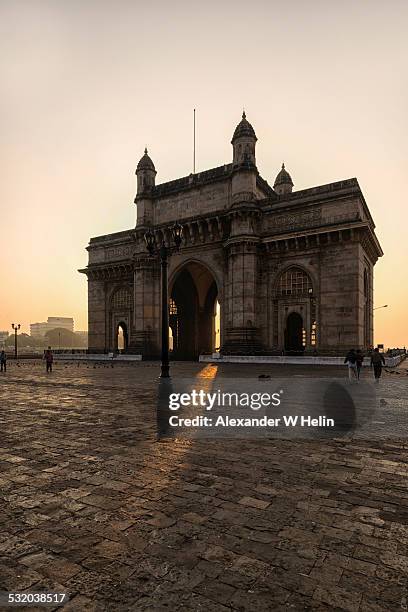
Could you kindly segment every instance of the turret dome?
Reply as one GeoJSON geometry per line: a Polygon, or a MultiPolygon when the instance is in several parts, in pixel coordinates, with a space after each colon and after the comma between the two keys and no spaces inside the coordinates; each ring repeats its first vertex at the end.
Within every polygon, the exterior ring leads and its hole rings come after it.
{"type": "Polygon", "coordinates": [[[276,177],[274,184],[274,189],[279,195],[283,195],[291,192],[294,184],[290,175],[285,168],[284,162],[282,163],[282,167],[280,171],[276,177]]]}
{"type": "Polygon", "coordinates": [[[155,167],[152,160],[148,154],[147,148],[145,148],[144,154],[140,160],[137,166],[136,172],[137,178],[137,197],[151,193],[154,188],[155,184],[155,180],[156,172],[155,167]]]}
{"type": "Polygon", "coordinates": [[[231,143],[233,144],[239,138],[245,137],[249,137],[257,140],[257,138],[254,129],[251,125],[246,118],[245,110],[242,115],[242,119],[235,129],[231,143]]]}
{"type": "Polygon", "coordinates": [[[284,162],[283,164],[282,162],[282,167],[280,171],[276,177],[274,184],[274,187],[281,185],[288,184],[293,186],[293,182],[291,177],[290,175],[285,168],[284,162]]]}
{"type": "Polygon", "coordinates": [[[155,172],[155,167],[152,160],[148,154],[148,151],[146,147],[144,153],[137,166],[137,171],[142,170],[151,170],[155,172]]]}

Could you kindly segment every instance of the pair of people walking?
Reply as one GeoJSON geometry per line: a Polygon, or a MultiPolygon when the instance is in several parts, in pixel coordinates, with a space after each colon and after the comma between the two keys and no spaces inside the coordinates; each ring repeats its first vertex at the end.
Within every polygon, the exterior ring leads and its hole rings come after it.
{"type": "Polygon", "coordinates": [[[360,380],[360,377],[361,368],[364,361],[364,357],[363,353],[359,350],[351,349],[347,354],[345,358],[344,363],[348,365],[348,372],[350,381],[354,379],[360,380]]]}
{"type": "MultiPolygon", "coordinates": [[[[364,355],[361,350],[350,349],[345,358],[344,363],[348,365],[349,380],[360,379],[360,374],[364,359],[364,355]]],[[[373,368],[375,381],[378,383],[382,373],[382,366],[385,365],[385,357],[380,353],[378,348],[375,348],[371,356],[370,365],[373,368]]]]}

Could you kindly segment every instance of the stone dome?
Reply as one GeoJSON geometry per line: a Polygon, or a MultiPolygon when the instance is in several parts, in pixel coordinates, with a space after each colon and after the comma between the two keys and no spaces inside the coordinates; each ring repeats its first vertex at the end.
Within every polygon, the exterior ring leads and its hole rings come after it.
{"type": "Polygon", "coordinates": [[[142,170],[150,170],[155,172],[155,167],[152,160],[148,154],[147,148],[145,148],[144,154],[140,160],[137,166],[137,171],[142,170]]]}
{"type": "Polygon", "coordinates": [[[246,118],[246,114],[243,112],[241,121],[237,126],[234,132],[232,140],[232,145],[236,139],[243,137],[251,137],[257,140],[255,132],[252,126],[246,118]]]}
{"type": "Polygon", "coordinates": [[[283,185],[289,185],[293,186],[294,185],[291,177],[289,173],[286,171],[284,163],[282,163],[282,167],[280,171],[276,177],[274,184],[274,189],[276,186],[283,185]]]}

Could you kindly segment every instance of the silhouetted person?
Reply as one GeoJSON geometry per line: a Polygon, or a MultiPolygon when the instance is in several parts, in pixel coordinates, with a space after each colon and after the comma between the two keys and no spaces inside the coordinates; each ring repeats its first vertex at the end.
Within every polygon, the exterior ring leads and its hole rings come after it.
{"type": "Polygon", "coordinates": [[[52,350],[50,345],[47,350],[44,353],[44,359],[46,362],[46,372],[52,372],[53,356],[52,350]]]}
{"type": "Polygon", "coordinates": [[[358,349],[356,353],[356,372],[357,378],[359,381],[360,377],[360,372],[363,365],[364,359],[364,355],[360,349],[358,349]]]}
{"type": "Polygon", "coordinates": [[[4,350],[2,350],[0,354],[0,370],[2,373],[4,369],[4,372],[6,372],[7,366],[7,358],[6,354],[4,350]]]}
{"type": "Polygon", "coordinates": [[[373,354],[372,352],[371,361],[371,366],[373,367],[374,371],[374,375],[376,382],[379,382],[382,372],[382,366],[385,365],[385,360],[384,356],[380,353],[378,348],[375,348],[373,354]]]}
{"type": "Polygon", "coordinates": [[[357,355],[355,350],[353,347],[347,354],[345,358],[344,363],[348,365],[348,370],[349,380],[351,381],[352,379],[357,377],[357,355]]]}

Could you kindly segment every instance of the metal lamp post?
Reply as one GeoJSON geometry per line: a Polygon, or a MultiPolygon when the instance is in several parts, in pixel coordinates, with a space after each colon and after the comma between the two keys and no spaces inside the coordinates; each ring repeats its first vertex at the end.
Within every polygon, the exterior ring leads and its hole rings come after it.
{"type": "Polygon", "coordinates": [[[14,330],[15,336],[15,358],[16,360],[18,355],[17,340],[17,333],[21,326],[20,324],[16,324],[12,323],[12,329],[14,330]]]}
{"type": "Polygon", "coordinates": [[[173,250],[179,251],[182,240],[183,228],[177,221],[171,229],[172,237],[175,247],[166,246],[163,238],[161,245],[157,247],[154,233],[150,229],[145,233],[144,237],[147,249],[151,256],[158,254],[160,258],[161,266],[161,325],[162,329],[161,348],[161,378],[170,378],[169,353],[169,310],[168,287],[168,260],[173,250]]]}
{"type": "MultiPolygon", "coordinates": [[[[385,305],[384,305],[376,307],[373,308],[373,312],[378,309],[387,308],[388,306],[388,304],[387,304],[385,305]]],[[[380,346],[379,344],[378,346],[380,346]]]]}

